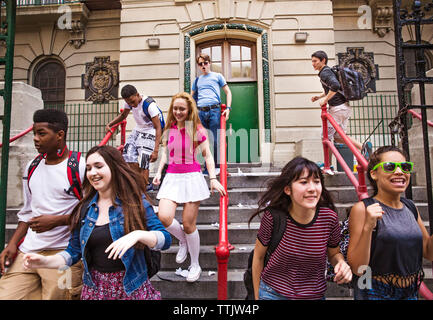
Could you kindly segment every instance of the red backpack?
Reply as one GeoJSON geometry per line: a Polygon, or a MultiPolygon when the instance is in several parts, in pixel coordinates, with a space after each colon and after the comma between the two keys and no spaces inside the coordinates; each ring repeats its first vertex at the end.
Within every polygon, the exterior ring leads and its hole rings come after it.
{"type": "MultiPolygon", "coordinates": [[[[76,196],[79,201],[82,197],[81,185],[81,181],[79,171],[79,163],[82,152],[70,151],[68,160],[67,169],[67,176],[70,184],[70,188],[64,191],[70,196],[71,192],[76,196]]],[[[41,161],[47,155],[43,154],[39,154],[31,163],[28,169],[27,181],[28,187],[29,185],[30,179],[34,171],[41,161]]]]}
{"type": "MultiPolygon", "coordinates": [[[[76,196],[79,201],[82,197],[81,182],[79,171],[79,163],[82,152],[70,151],[67,166],[67,176],[70,184],[70,188],[68,190],[64,190],[67,194],[71,194],[71,192],[76,196]]],[[[28,187],[30,179],[36,168],[38,166],[42,159],[46,157],[46,154],[39,154],[32,162],[28,168],[27,181],[28,187]]],[[[18,248],[24,240],[25,236],[17,244],[18,248]]],[[[13,260],[16,258],[14,256],[13,260]]],[[[29,187],[30,193],[31,191],[29,187]]]]}

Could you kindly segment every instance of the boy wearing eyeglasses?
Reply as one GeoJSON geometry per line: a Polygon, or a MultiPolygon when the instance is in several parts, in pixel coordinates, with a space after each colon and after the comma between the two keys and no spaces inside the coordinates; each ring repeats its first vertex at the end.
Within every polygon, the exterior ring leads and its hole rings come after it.
{"type": "MultiPolygon", "coordinates": [[[[216,168],[216,174],[219,174],[218,142],[219,138],[218,130],[220,129],[221,101],[220,96],[220,89],[222,88],[226,95],[227,107],[223,114],[228,121],[231,108],[232,98],[231,92],[223,75],[219,73],[211,71],[211,63],[209,55],[201,52],[196,59],[198,66],[202,73],[193,84],[191,95],[195,98],[199,112],[199,117],[201,122],[204,127],[212,132],[213,138],[213,152],[216,168]]],[[[203,174],[207,174],[206,168],[203,174]]]]}

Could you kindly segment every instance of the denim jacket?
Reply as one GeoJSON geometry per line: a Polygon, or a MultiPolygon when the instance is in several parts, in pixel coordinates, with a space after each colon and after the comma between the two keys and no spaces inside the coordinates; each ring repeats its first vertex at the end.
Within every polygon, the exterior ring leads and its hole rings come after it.
{"type": "MultiPolygon", "coordinates": [[[[89,204],[85,218],[81,222],[81,229],[76,228],[72,234],[67,248],[63,251],[59,253],[65,260],[67,265],[70,266],[78,262],[81,257],[84,266],[83,281],[88,286],[95,287],[88,268],[89,254],[86,244],[93,230],[98,217],[98,208],[97,203],[99,194],[96,194],[89,204]]],[[[125,273],[123,283],[125,292],[129,295],[143,284],[148,278],[144,251],[132,247],[125,252],[121,259],[125,267],[125,273]]],[[[157,243],[152,250],[165,250],[169,248],[171,244],[171,237],[155,214],[151,205],[145,200],[143,195],[143,205],[146,211],[147,223],[147,229],[155,234],[157,238],[157,243]]],[[[116,199],[117,207],[111,206],[109,209],[109,227],[113,242],[124,236],[124,217],[120,200],[116,199]]]]}

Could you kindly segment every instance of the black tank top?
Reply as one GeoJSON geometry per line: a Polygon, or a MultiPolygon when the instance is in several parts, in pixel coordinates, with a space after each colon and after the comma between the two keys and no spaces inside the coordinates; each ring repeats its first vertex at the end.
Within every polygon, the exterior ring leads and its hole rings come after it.
{"type": "Polygon", "coordinates": [[[400,209],[396,209],[388,206],[375,199],[373,200],[379,203],[385,212],[382,217],[377,223],[375,235],[373,235],[369,264],[373,276],[379,276],[384,277],[392,275],[402,278],[412,277],[418,274],[422,270],[423,248],[423,237],[419,226],[411,210],[405,205],[400,209]]]}
{"type": "Polygon", "coordinates": [[[115,272],[125,270],[123,262],[118,257],[116,260],[108,259],[109,252],[105,253],[106,248],[113,242],[110,231],[108,222],[106,225],[95,226],[89,238],[86,246],[89,251],[89,257],[91,257],[90,261],[88,261],[89,269],[92,270],[96,270],[100,272],[115,272]]]}

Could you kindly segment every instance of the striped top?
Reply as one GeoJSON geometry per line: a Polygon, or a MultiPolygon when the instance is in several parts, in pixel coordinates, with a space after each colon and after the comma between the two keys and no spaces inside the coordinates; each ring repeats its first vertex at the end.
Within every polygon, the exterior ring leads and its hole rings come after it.
{"type": "MultiPolygon", "coordinates": [[[[337,213],[327,208],[321,208],[317,210],[315,215],[311,222],[307,224],[301,224],[295,221],[289,214],[288,216],[286,230],[279,244],[271,256],[261,275],[261,280],[274,289],[274,290],[290,299],[322,299],[326,290],[326,282],[325,278],[328,247],[334,248],[339,245],[340,235],[340,227],[337,213]]],[[[263,216],[257,238],[264,246],[268,246],[270,243],[273,225],[273,221],[271,213],[267,211],[263,216]]]]}

